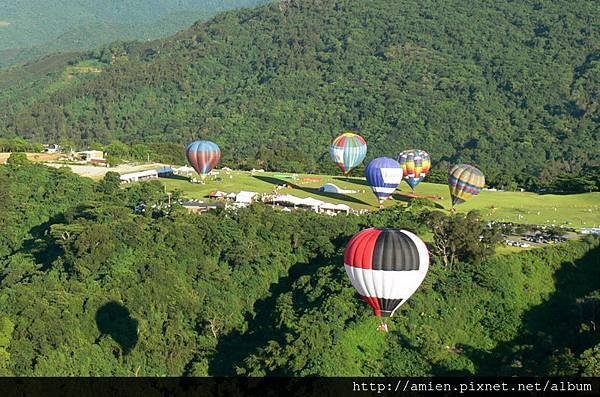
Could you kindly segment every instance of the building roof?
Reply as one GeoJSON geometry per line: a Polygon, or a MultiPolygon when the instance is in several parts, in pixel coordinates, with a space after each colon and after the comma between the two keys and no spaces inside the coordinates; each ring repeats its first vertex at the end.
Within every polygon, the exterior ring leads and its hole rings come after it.
{"type": "Polygon", "coordinates": [[[103,153],[103,151],[99,150],[88,150],[84,151],[76,152],[79,154],[92,154],[103,153]]]}
{"type": "Polygon", "coordinates": [[[175,171],[180,172],[191,172],[195,170],[191,167],[187,166],[181,166],[183,167],[175,168],[174,169],[175,171]]]}
{"type": "Polygon", "coordinates": [[[120,177],[121,180],[125,180],[143,177],[153,176],[157,176],[158,172],[155,170],[145,170],[147,171],[142,171],[124,174],[123,173],[120,177]]]}

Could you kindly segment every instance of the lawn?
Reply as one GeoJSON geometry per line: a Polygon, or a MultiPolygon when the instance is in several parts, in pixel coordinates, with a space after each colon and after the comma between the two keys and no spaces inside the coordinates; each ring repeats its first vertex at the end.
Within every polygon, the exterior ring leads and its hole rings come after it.
{"type": "MultiPolygon", "coordinates": [[[[378,209],[378,204],[364,178],[318,175],[308,175],[298,174],[296,179],[288,178],[292,174],[274,173],[257,173],[253,176],[249,172],[233,171],[228,175],[223,174],[220,181],[208,176],[205,185],[190,183],[185,177],[160,178],[169,191],[178,190],[182,191],[186,197],[205,200],[210,192],[220,190],[228,193],[246,190],[262,193],[272,193],[275,185],[287,183],[290,187],[278,190],[278,194],[290,194],[300,197],[313,197],[330,203],[345,203],[356,209],[378,209]],[[319,192],[318,187],[328,182],[334,183],[343,189],[360,191],[352,194],[334,194],[319,192]]],[[[600,192],[568,195],[543,195],[526,192],[506,192],[484,191],[466,203],[457,206],[457,211],[464,212],[474,209],[480,210],[486,219],[534,224],[562,225],[567,224],[575,228],[600,226],[600,192]]],[[[422,182],[415,191],[418,196],[429,198],[438,208],[448,210],[450,206],[450,197],[447,186],[422,182]]],[[[393,200],[386,201],[385,206],[404,205],[412,200],[410,196],[410,187],[403,181],[393,200]]]]}

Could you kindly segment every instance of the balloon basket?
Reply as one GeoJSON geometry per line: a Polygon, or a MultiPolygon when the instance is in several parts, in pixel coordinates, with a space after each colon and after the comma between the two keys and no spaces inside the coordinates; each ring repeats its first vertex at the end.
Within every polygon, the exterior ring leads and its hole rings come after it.
{"type": "Polygon", "coordinates": [[[377,330],[380,332],[387,333],[389,332],[388,327],[388,325],[386,321],[385,320],[381,320],[379,326],[378,324],[377,330]]]}

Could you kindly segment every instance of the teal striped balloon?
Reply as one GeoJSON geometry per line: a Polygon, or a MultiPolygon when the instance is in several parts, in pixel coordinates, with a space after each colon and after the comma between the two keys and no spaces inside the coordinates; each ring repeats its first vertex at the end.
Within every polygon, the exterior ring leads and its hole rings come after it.
{"type": "Polygon", "coordinates": [[[353,132],[346,132],[334,139],[330,147],[330,152],[332,160],[341,168],[344,174],[348,174],[351,170],[361,164],[365,157],[367,152],[367,145],[365,140],[359,135],[353,132]]]}

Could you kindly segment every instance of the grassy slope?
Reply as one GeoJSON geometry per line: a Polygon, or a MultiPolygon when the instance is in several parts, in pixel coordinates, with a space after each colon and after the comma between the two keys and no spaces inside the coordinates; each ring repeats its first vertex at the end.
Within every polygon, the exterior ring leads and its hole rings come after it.
{"type": "Polygon", "coordinates": [[[373,317],[369,317],[345,330],[341,338],[341,342],[340,346],[343,356],[347,358],[345,368],[334,368],[331,374],[325,374],[325,376],[355,376],[359,374],[366,376],[375,376],[380,372],[381,360],[377,359],[384,355],[387,347],[386,338],[385,334],[377,330],[379,319],[373,317]]]}
{"type": "MultiPolygon", "coordinates": [[[[209,192],[217,190],[228,192],[238,192],[242,190],[261,192],[272,192],[274,184],[279,183],[295,184],[295,188],[280,189],[279,193],[295,195],[299,197],[314,197],[328,202],[345,203],[357,209],[376,209],[376,200],[364,178],[347,178],[332,176],[298,175],[298,180],[276,177],[277,173],[257,173],[254,177],[246,172],[233,172],[230,178],[224,174],[223,181],[208,180],[205,185],[189,183],[185,178],[175,179],[162,179],[169,190],[181,190],[190,198],[205,199],[209,192]],[[364,190],[364,192],[346,195],[329,194],[318,192],[317,188],[327,182],[331,182],[344,189],[364,190]],[[303,181],[304,177],[322,178],[322,182],[311,182],[303,181]]],[[[600,193],[591,193],[571,195],[542,195],[526,192],[499,192],[483,191],[480,195],[457,207],[458,211],[480,210],[486,219],[500,220],[536,224],[563,224],[570,221],[575,228],[596,226],[600,225],[600,193]],[[491,210],[492,205],[497,209],[491,210]]],[[[417,188],[416,193],[423,196],[441,196],[443,199],[432,199],[436,204],[446,209],[450,208],[449,192],[445,185],[427,183],[423,182],[417,188]]],[[[396,205],[398,201],[407,202],[411,199],[406,196],[410,191],[408,186],[403,182],[400,187],[401,191],[394,195],[397,200],[385,202],[386,207],[396,205]]]]}

